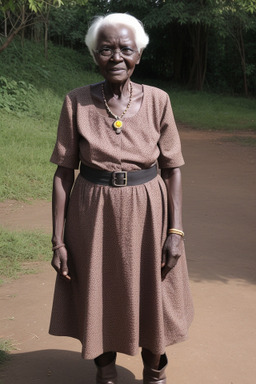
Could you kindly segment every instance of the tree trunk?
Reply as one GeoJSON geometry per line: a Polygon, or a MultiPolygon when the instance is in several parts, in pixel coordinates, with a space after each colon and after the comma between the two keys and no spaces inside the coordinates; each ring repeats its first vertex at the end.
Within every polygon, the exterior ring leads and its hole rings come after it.
{"type": "MultiPolygon", "coordinates": [[[[23,19],[21,14],[16,20],[15,23],[10,23],[12,24],[12,28],[8,35],[8,32],[7,34],[7,38],[4,42],[0,47],[0,53],[6,49],[13,40],[16,35],[21,31],[28,25],[29,25],[28,22],[30,18],[31,14],[24,14],[24,18],[23,19]]],[[[8,16],[8,17],[10,21],[10,16],[8,16]]]]}
{"type": "Polygon", "coordinates": [[[245,52],[244,41],[242,29],[240,27],[239,35],[240,33],[240,39],[239,37],[240,45],[240,49],[241,61],[243,73],[244,88],[245,96],[248,97],[248,86],[247,82],[246,65],[246,61],[245,52]]]}
{"type": "Polygon", "coordinates": [[[9,35],[7,39],[0,47],[0,53],[6,49],[12,41],[14,38],[23,27],[18,28],[17,30],[13,31],[13,33],[9,35]]]}
{"type": "Polygon", "coordinates": [[[189,86],[196,89],[201,91],[203,89],[205,78],[207,63],[207,57],[208,35],[208,28],[201,25],[202,24],[198,24],[194,27],[189,28],[192,44],[192,50],[193,60],[190,72],[188,83],[189,86]]]}
{"type": "Polygon", "coordinates": [[[244,43],[243,31],[243,27],[239,22],[238,27],[236,24],[230,31],[230,35],[234,41],[236,45],[237,46],[241,61],[241,64],[243,75],[244,92],[246,97],[248,97],[249,96],[247,79],[246,68],[246,59],[244,43]]]}
{"type": "Polygon", "coordinates": [[[184,81],[183,71],[184,51],[185,29],[179,26],[176,26],[174,30],[172,31],[173,35],[177,36],[177,39],[175,39],[175,44],[173,50],[173,72],[174,81],[179,83],[184,81]]]}
{"type": "MultiPolygon", "coordinates": [[[[24,24],[25,22],[25,7],[23,4],[22,9],[22,13],[21,24],[24,24]]],[[[25,28],[23,28],[22,30],[21,43],[23,49],[24,47],[24,41],[25,35],[24,37],[25,28]]]]}

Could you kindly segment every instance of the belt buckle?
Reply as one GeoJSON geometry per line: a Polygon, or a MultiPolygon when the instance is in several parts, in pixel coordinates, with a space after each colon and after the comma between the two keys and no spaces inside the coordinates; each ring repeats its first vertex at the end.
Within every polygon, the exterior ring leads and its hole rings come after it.
{"type": "Polygon", "coordinates": [[[127,171],[114,171],[112,174],[112,185],[116,187],[120,187],[127,186],[127,171]],[[123,182],[124,183],[120,184],[117,179],[117,175],[123,175],[123,182]]]}

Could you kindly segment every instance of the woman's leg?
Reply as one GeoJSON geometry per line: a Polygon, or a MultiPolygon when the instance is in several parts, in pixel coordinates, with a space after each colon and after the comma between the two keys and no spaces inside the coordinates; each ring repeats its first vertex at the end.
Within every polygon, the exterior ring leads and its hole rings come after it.
{"type": "Polygon", "coordinates": [[[160,368],[159,367],[160,359],[161,355],[160,354],[158,355],[154,354],[150,351],[148,349],[142,348],[142,357],[144,364],[151,368],[156,369],[160,368]]]}
{"type": "Polygon", "coordinates": [[[114,352],[106,352],[94,359],[97,368],[96,383],[99,384],[116,384],[117,382],[117,375],[115,363],[116,359],[116,353],[114,352]]]}

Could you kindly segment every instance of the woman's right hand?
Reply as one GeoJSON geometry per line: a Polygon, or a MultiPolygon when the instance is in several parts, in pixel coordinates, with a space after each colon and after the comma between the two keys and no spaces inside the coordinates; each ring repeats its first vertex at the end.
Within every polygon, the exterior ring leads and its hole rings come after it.
{"type": "Polygon", "coordinates": [[[58,274],[66,280],[70,282],[71,278],[68,274],[69,272],[67,263],[68,257],[67,251],[64,245],[62,247],[54,251],[51,264],[58,274]]]}

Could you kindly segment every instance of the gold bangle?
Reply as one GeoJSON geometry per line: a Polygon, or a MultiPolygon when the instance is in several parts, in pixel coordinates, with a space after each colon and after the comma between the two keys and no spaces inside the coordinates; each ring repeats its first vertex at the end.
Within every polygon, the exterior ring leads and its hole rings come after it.
{"type": "Polygon", "coordinates": [[[61,248],[61,247],[65,247],[65,244],[63,243],[60,244],[52,247],[52,251],[54,251],[61,248]]]}
{"type": "Polygon", "coordinates": [[[184,237],[184,235],[185,235],[183,231],[182,231],[178,229],[172,228],[168,230],[168,234],[176,234],[182,236],[180,237],[184,237]]]}

